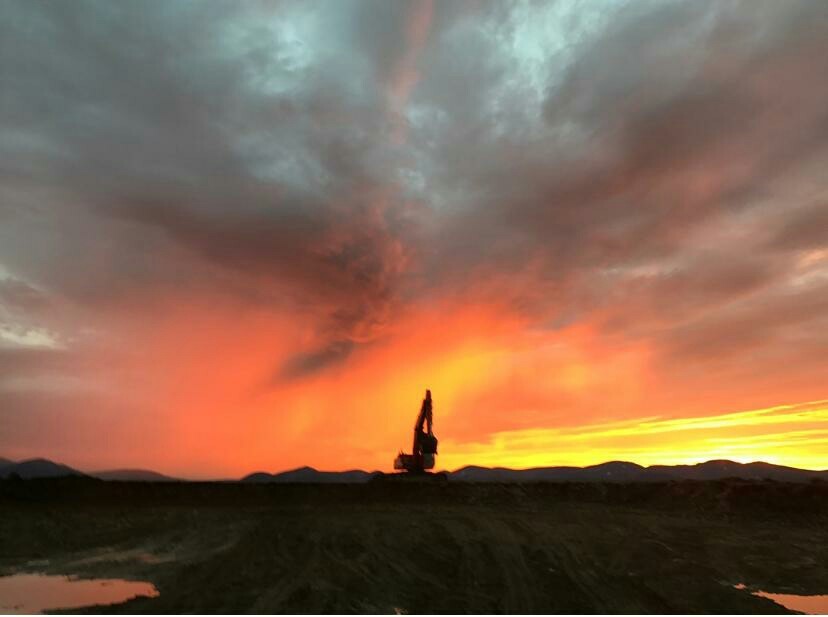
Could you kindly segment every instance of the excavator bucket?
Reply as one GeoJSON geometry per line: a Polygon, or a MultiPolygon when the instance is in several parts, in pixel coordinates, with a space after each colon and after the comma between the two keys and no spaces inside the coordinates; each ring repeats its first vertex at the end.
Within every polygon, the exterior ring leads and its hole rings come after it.
{"type": "Polygon", "coordinates": [[[433,435],[423,434],[420,438],[420,442],[422,450],[424,454],[437,454],[437,448],[438,442],[437,438],[433,435]]]}

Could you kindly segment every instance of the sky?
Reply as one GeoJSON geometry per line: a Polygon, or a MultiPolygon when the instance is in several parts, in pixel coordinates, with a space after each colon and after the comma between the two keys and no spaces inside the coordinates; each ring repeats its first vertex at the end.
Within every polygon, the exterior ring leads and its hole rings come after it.
{"type": "Polygon", "coordinates": [[[561,1],[537,2],[338,0],[334,2],[36,2],[4,0],[0,13],[0,456],[16,460],[43,456],[86,470],[139,467],[195,479],[295,468],[390,470],[397,451],[410,446],[411,430],[426,387],[433,391],[439,468],[594,464],[609,460],[673,464],[722,458],[828,469],[828,246],[828,3],[816,1],[561,1]]]}

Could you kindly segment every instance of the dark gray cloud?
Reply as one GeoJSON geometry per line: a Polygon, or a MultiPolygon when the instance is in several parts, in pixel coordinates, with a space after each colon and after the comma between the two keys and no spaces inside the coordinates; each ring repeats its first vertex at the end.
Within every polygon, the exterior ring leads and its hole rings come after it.
{"type": "Polygon", "coordinates": [[[550,68],[543,100],[524,99],[524,105],[508,112],[492,104],[503,85],[518,81],[497,53],[476,51],[468,66],[482,82],[451,122],[447,139],[429,147],[437,195],[449,196],[453,204],[438,213],[445,225],[439,237],[445,252],[435,258],[434,269],[455,283],[473,269],[513,273],[532,263],[537,286],[503,287],[519,307],[538,317],[555,313],[585,316],[609,306],[630,332],[651,337],[657,346],[669,330],[737,300],[797,302],[780,290],[796,275],[797,261],[770,253],[762,241],[781,220],[791,219],[779,233],[802,237],[801,249],[824,248],[826,239],[820,232],[825,206],[802,207],[826,189],[816,170],[826,162],[825,136],[828,131],[828,96],[821,58],[827,55],[828,12],[821,3],[785,4],[662,3],[625,6],[598,33],[573,43],[572,57],[550,68]],[[536,102],[536,120],[528,119],[536,102]]]}
{"type": "MultiPolygon", "coordinates": [[[[0,75],[6,87],[0,94],[0,265],[10,273],[0,284],[0,302],[30,327],[75,331],[80,322],[107,325],[113,313],[141,298],[201,288],[279,310],[289,305],[310,321],[317,338],[282,369],[282,375],[300,376],[347,360],[356,347],[381,337],[412,297],[439,297],[445,293],[492,294],[545,326],[598,317],[608,330],[649,339],[669,356],[689,347],[675,341],[715,320],[733,302],[783,307],[799,297],[784,292],[794,279],[815,286],[825,265],[814,256],[804,267],[801,253],[825,248],[824,180],[816,172],[827,158],[828,86],[823,74],[828,48],[828,8],[820,2],[640,3],[585,7],[564,2],[532,5],[438,3],[427,15],[408,2],[272,3],[5,3],[0,7],[0,75]],[[398,144],[390,92],[404,70],[415,70],[415,84],[402,107],[407,130],[398,144]],[[414,18],[427,20],[427,38],[410,61],[407,29],[414,18]],[[73,317],[33,317],[46,297],[73,317]]],[[[771,317],[760,311],[749,320],[754,329],[771,317]]]]}
{"type": "Polygon", "coordinates": [[[281,369],[279,377],[289,379],[300,378],[314,373],[322,369],[341,363],[348,358],[354,348],[353,341],[346,340],[332,342],[324,348],[310,353],[297,354],[281,369]]]}
{"type": "Polygon", "coordinates": [[[479,220],[482,234],[495,233],[503,240],[515,229],[522,246],[541,247],[565,272],[569,266],[612,264],[671,255],[687,239],[690,228],[725,210],[751,206],[751,194],[763,191],[775,173],[822,153],[826,123],[826,89],[819,78],[825,47],[823,6],[810,5],[800,12],[792,4],[782,16],[768,15],[769,23],[756,16],[774,12],[766,5],[756,5],[757,14],[742,9],[723,11],[716,3],[667,4],[649,12],[635,6],[584,47],[542,103],[546,126],[538,126],[532,140],[509,130],[502,137],[494,117],[469,140],[445,144],[442,180],[474,201],[460,225],[479,220]],[[753,29],[760,24],[775,34],[764,39],[753,29]],[[773,16],[785,27],[785,37],[774,31],[773,16]],[[781,90],[771,85],[784,80],[788,88],[781,90]]]}
{"type": "MultiPolygon", "coordinates": [[[[381,83],[388,54],[372,48],[360,51],[358,46],[379,43],[356,32],[338,42],[358,45],[340,59],[335,51],[314,50],[314,40],[293,41],[289,20],[315,16],[324,29],[340,25],[318,7],[278,6],[263,16],[220,3],[209,7],[187,4],[114,7],[105,3],[82,3],[71,8],[8,4],[3,36],[3,78],[17,87],[3,98],[3,127],[7,134],[3,178],[13,185],[3,207],[9,212],[40,210],[41,219],[73,219],[43,250],[90,253],[92,262],[112,258],[113,249],[104,238],[120,237],[121,246],[109,270],[74,262],[83,271],[65,272],[65,262],[32,265],[31,248],[17,247],[5,256],[17,270],[84,303],[101,304],[103,294],[129,294],[130,284],[151,286],[168,280],[170,270],[185,268],[184,276],[199,277],[199,263],[164,262],[165,245],[172,242],[279,295],[293,296],[304,305],[317,306],[326,329],[342,326],[335,336],[358,336],[349,331],[370,329],[393,296],[396,232],[381,211],[383,130],[382,97],[371,84],[381,83]],[[32,184],[53,189],[46,204],[21,204],[32,184]],[[271,28],[261,24],[262,16],[272,19],[271,28]]],[[[404,7],[372,13],[372,28],[392,41],[403,27],[404,7]]],[[[357,14],[343,23],[369,28],[357,14]]],[[[370,13],[368,6],[355,5],[356,11],[370,13]]]]}
{"type": "Polygon", "coordinates": [[[770,242],[771,246],[791,250],[824,249],[828,243],[828,205],[821,196],[818,202],[795,210],[782,217],[779,217],[778,224],[771,231],[772,238],[770,242]]]}

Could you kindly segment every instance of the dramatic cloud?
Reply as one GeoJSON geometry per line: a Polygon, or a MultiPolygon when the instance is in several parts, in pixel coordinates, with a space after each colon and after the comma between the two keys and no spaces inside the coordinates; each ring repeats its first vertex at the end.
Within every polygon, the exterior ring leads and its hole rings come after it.
{"type": "MultiPolygon", "coordinates": [[[[537,3],[394,1],[200,3],[156,1],[131,4],[4,2],[0,8],[0,368],[0,454],[8,457],[53,456],[81,466],[155,466],[162,471],[203,476],[300,465],[386,467],[405,443],[423,389],[435,392],[437,427],[450,463],[596,462],[624,454],[638,460],[691,460],[728,454],[748,459],[793,456],[778,444],[800,423],[729,423],[721,433],[660,441],[660,431],[625,432],[623,447],[595,436],[595,425],[686,421],[688,432],[706,417],[825,399],[828,340],[828,83],[828,4],[810,1],[537,3]],[[592,445],[564,460],[553,450],[594,437],[592,445]]],[[[814,413],[799,464],[819,467],[828,455],[824,414],[814,413]]]]}

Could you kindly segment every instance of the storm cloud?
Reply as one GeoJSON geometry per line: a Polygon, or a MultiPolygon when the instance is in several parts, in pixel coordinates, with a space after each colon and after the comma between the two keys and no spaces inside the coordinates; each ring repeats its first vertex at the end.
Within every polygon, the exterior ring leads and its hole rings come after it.
{"type": "MultiPolygon", "coordinates": [[[[227,405],[237,409],[252,391],[296,387],[358,366],[380,347],[402,340],[425,307],[484,305],[545,336],[583,325],[608,345],[646,347],[652,379],[677,392],[695,388],[691,369],[710,366],[738,392],[750,389],[749,380],[770,373],[781,397],[814,395],[824,372],[813,360],[828,351],[828,196],[824,170],[828,167],[828,5],[821,2],[474,2],[436,3],[422,2],[5,2],[0,7],[0,407],[4,448],[14,436],[83,396],[83,416],[117,417],[121,395],[130,413],[173,430],[161,412],[173,387],[152,371],[153,358],[177,353],[159,341],[217,328],[227,346],[249,336],[252,378],[227,405]],[[247,320],[274,325],[267,337],[240,330],[247,320]],[[187,315],[210,314],[208,327],[187,315]]],[[[513,417],[517,426],[559,418],[571,395],[550,395],[558,410],[513,417]]],[[[484,432],[510,429],[509,419],[493,420],[484,432]]],[[[21,454],[37,449],[37,438],[15,444],[21,454]]]]}

